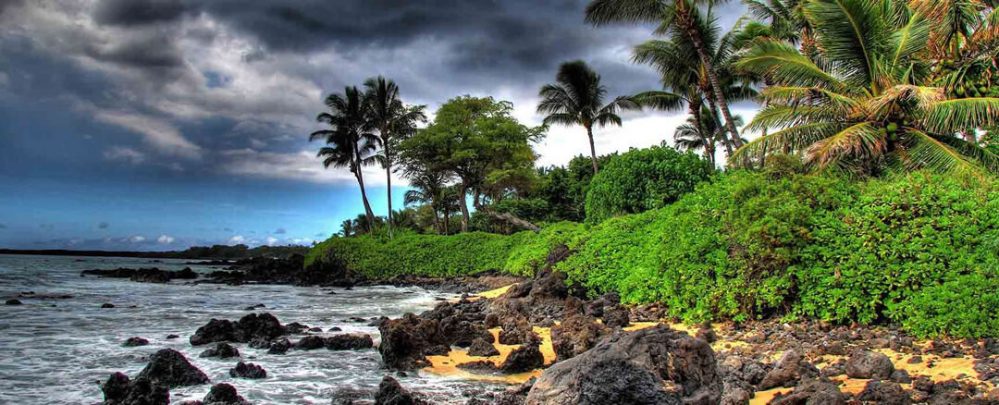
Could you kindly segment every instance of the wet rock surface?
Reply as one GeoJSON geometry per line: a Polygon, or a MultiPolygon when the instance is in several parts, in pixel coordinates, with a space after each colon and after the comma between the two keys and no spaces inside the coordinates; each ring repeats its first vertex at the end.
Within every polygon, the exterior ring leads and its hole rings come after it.
{"type": "Polygon", "coordinates": [[[213,358],[226,359],[240,356],[239,351],[231,345],[223,342],[219,342],[212,347],[200,353],[199,357],[204,358],[213,358]]]}
{"type": "Polygon", "coordinates": [[[272,315],[268,313],[257,314],[253,313],[245,316],[235,322],[227,320],[212,319],[205,325],[199,328],[190,338],[190,343],[195,346],[218,342],[249,342],[255,339],[259,339],[267,341],[274,339],[287,333],[286,328],[272,315]]]}
{"type": "Polygon", "coordinates": [[[163,270],[154,267],[152,268],[137,268],[139,269],[125,268],[110,269],[106,270],[102,269],[85,270],[81,272],[81,276],[95,276],[111,278],[127,278],[132,281],[138,282],[159,283],[166,283],[175,280],[193,280],[198,278],[198,274],[188,267],[177,271],[163,270]]]}
{"type": "Polygon", "coordinates": [[[170,401],[169,391],[167,387],[163,385],[157,384],[146,378],[139,378],[132,380],[125,374],[118,372],[113,374],[102,384],[101,389],[105,399],[104,405],[168,405],[170,401]]]}
{"type": "Polygon", "coordinates": [[[229,384],[221,383],[212,386],[208,394],[203,398],[202,403],[205,405],[250,405],[243,397],[239,395],[235,387],[229,384]]]}
{"type": "Polygon", "coordinates": [[[161,349],[152,355],[146,367],[136,376],[136,380],[145,379],[157,384],[172,388],[182,386],[195,385],[207,383],[210,379],[203,372],[188,361],[184,355],[177,351],[172,349],[161,349]]]}
{"type": "Polygon", "coordinates": [[[267,377],[267,373],[261,366],[251,363],[245,363],[241,361],[233,368],[229,370],[230,376],[235,378],[256,379],[262,379],[267,377]]]}

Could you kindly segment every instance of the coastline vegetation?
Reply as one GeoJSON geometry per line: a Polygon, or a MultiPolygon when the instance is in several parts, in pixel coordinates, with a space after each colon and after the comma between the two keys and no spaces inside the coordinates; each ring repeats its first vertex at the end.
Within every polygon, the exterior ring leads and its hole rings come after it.
{"type": "MultiPolygon", "coordinates": [[[[549,116],[539,128],[517,122],[510,103],[486,97],[458,96],[441,106],[430,123],[419,129],[423,108],[399,107],[412,116],[393,136],[391,162],[411,183],[404,208],[384,218],[374,216],[365,200],[366,213],[344,224],[340,234],[314,247],[306,263],[338,266],[378,280],[407,275],[449,277],[495,271],[528,277],[542,267],[553,248],[565,245],[570,255],[555,266],[593,294],[616,292],[629,304],[657,303],[685,322],[810,318],[842,323],[894,323],[919,336],[999,337],[999,293],[994,280],[999,276],[999,137],[999,83],[992,72],[999,59],[999,13],[985,2],[963,2],[962,13],[950,13],[958,3],[851,0],[746,0],[752,15],[721,34],[710,5],[695,1],[594,0],[585,10],[591,24],[656,23],[656,38],[636,46],[632,62],[650,65],[660,74],[662,88],[604,102],[600,76],[582,62],[568,62],[559,69],[555,84],[542,86],[538,111],[549,116]],[[673,134],[679,151],[665,145],[599,157],[593,149],[592,125],[620,124],[618,109],[687,110],[690,119],[673,134]],[[583,125],[589,137],[591,156],[579,156],[563,167],[536,168],[532,144],[545,136],[548,124],[583,125]],[[741,118],[730,113],[728,103],[754,99],[763,107],[740,132],[741,118]]],[[[336,151],[330,165],[350,168],[364,188],[359,168],[386,150],[362,111],[352,120],[347,112],[325,120],[334,128],[322,134],[336,151]]]]}

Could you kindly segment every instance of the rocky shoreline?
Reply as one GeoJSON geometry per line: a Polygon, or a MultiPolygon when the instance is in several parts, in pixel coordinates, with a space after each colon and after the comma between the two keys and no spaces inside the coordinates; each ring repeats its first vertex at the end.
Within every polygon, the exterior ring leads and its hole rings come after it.
{"type": "MultiPolygon", "coordinates": [[[[469,284],[475,288],[507,287],[438,304],[433,310],[392,319],[356,319],[378,328],[381,337],[323,329],[295,323],[285,325],[269,313],[251,313],[237,320],[211,319],[187,338],[191,345],[207,347],[199,356],[232,360],[230,375],[236,378],[277,378],[256,364],[242,361],[240,352],[230,343],[243,343],[260,355],[282,355],[291,350],[378,350],[386,375],[376,392],[360,392],[348,386],[334,393],[333,404],[413,404],[442,402],[476,404],[810,404],[997,404],[999,395],[999,341],[992,339],[919,341],[894,328],[882,326],[848,326],[809,321],[786,323],[776,320],[691,326],[671,322],[658,306],[625,307],[613,293],[589,300],[581,289],[567,286],[565,275],[549,269],[565,255],[561,248],[549,255],[547,266],[529,281],[489,274],[469,284]],[[440,398],[406,389],[406,376],[418,372],[511,385],[507,391],[467,392],[465,398],[440,398]]],[[[152,356],[146,368],[133,378],[116,372],[102,384],[106,404],[168,404],[170,387],[211,382],[181,354],[165,348],[152,356]]],[[[242,404],[247,402],[229,384],[216,384],[200,403],[242,404]]],[[[397,281],[402,285],[449,286],[461,290],[469,280],[438,281],[414,278],[397,281]]]]}

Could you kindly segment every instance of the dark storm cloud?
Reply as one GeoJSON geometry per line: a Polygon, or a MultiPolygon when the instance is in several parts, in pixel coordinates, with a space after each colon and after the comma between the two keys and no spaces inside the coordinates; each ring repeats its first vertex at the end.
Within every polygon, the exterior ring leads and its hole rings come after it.
{"type": "Polygon", "coordinates": [[[185,9],[184,5],[178,0],[103,0],[98,5],[94,13],[94,20],[99,24],[131,26],[173,21],[181,17],[185,9]]]}

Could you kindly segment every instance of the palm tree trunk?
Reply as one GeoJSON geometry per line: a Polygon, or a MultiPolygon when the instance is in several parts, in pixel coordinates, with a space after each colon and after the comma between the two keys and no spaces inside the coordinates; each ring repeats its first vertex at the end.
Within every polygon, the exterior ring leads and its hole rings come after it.
{"type": "Polygon", "coordinates": [[[460,188],[459,203],[459,207],[461,211],[462,216],[461,223],[461,232],[467,232],[469,223],[470,217],[467,205],[466,197],[467,193],[467,187],[463,181],[460,188]]]}
{"type": "Polygon", "coordinates": [[[436,232],[439,234],[441,233],[441,222],[438,209],[436,205],[432,201],[430,205],[433,215],[433,226],[436,232]]]}
{"type": "Polygon", "coordinates": [[[678,9],[678,18],[677,22],[685,29],[693,44],[700,60],[706,71],[712,86],[715,97],[725,119],[725,126],[728,130],[731,136],[731,143],[737,148],[742,146],[741,139],[730,112],[727,101],[725,97],[716,72],[706,51],[700,33],[693,23],[691,13],[693,11],[686,8],[691,6],[685,1],[676,2],[678,9]]]}
{"type": "Polygon", "coordinates": [[[391,170],[392,164],[392,160],[390,152],[389,139],[387,129],[383,128],[379,131],[382,135],[383,154],[384,153],[387,184],[387,206],[388,210],[387,217],[387,223],[389,238],[393,238],[393,220],[392,197],[391,170]]]}
{"type": "Polygon", "coordinates": [[[595,150],[594,140],[591,126],[587,124],[586,128],[588,137],[591,154],[591,159],[594,176],[598,171],[598,162],[595,150]]]}
{"type": "Polygon", "coordinates": [[[355,142],[354,147],[354,160],[353,167],[360,189],[363,203],[365,210],[365,214],[369,224],[368,229],[369,232],[373,231],[374,225],[374,215],[366,195],[366,192],[364,184],[362,171],[360,163],[360,154],[355,142]]]}
{"type": "MultiPolygon", "coordinates": [[[[712,113],[711,115],[717,126],[717,128],[723,128],[722,123],[718,116],[718,106],[715,101],[712,97],[708,97],[709,107],[712,113]]],[[[731,156],[734,152],[733,141],[728,137],[722,136],[722,142],[726,148],[727,157],[731,156]]]]}

